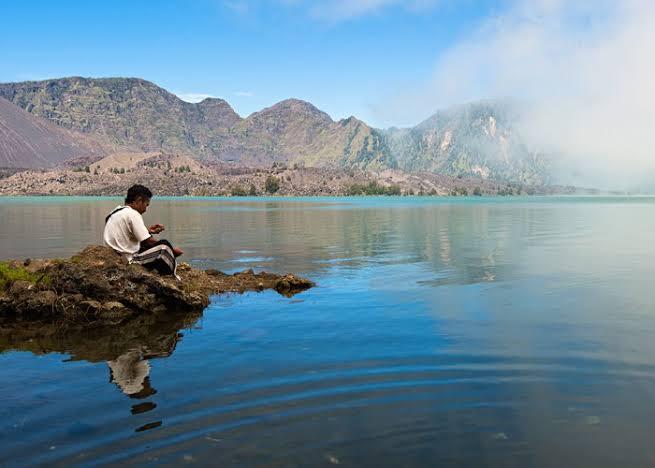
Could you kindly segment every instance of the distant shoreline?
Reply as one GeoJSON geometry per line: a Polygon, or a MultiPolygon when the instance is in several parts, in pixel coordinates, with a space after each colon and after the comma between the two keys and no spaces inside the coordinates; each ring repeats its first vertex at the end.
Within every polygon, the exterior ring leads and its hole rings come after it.
{"type": "MultiPolygon", "coordinates": [[[[647,193],[627,193],[613,192],[589,193],[558,193],[553,193],[529,195],[525,194],[515,195],[484,195],[480,196],[468,195],[464,196],[438,195],[269,195],[247,196],[217,195],[184,195],[154,194],[157,199],[210,199],[233,200],[284,200],[309,198],[314,199],[324,198],[333,199],[450,199],[469,199],[476,200],[499,199],[565,198],[643,198],[654,198],[655,194],[647,193]]],[[[125,196],[118,194],[106,195],[89,194],[85,195],[39,194],[0,194],[0,199],[17,198],[75,198],[121,199],[125,196]]]]}
{"type": "Polygon", "coordinates": [[[185,157],[170,155],[159,155],[156,159],[150,158],[142,163],[135,161],[129,166],[117,168],[100,162],[78,167],[43,170],[22,170],[0,178],[0,196],[122,196],[130,186],[137,183],[149,186],[157,195],[209,197],[263,197],[267,196],[288,197],[396,196],[452,197],[477,196],[590,195],[624,195],[628,193],[559,185],[532,185],[525,183],[496,181],[479,177],[465,177],[431,173],[390,170],[375,171],[356,169],[313,168],[276,166],[269,168],[254,168],[206,166],[185,157]]]}

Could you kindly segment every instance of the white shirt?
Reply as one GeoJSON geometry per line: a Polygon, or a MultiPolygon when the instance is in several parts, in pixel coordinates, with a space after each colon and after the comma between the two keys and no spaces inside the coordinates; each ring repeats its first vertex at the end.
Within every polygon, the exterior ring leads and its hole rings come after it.
{"type": "MultiPolygon", "coordinates": [[[[118,252],[126,255],[128,261],[132,259],[132,255],[139,251],[141,242],[149,238],[150,234],[146,226],[140,213],[127,205],[119,211],[111,215],[105,226],[103,237],[105,244],[118,252]]],[[[115,209],[121,208],[120,206],[115,209]]]]}

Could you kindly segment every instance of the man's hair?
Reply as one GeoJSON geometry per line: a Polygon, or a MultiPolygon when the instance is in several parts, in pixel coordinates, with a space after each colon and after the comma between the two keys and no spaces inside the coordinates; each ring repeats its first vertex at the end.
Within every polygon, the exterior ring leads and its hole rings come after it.
{"type": "Polygon", "coordinates": [[[128,189],[126,198],[125,199],[125,204],[131,203],[135,201],[139,198],[145,198],[149,199],[152,198],[152,192],[146,187],[142,185],[134,185],[128,189]]]}

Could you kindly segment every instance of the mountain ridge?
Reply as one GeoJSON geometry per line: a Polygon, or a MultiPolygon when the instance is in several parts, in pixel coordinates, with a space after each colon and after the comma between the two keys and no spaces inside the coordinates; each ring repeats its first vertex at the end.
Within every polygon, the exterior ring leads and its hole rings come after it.
{"type": "Polygon", "coordinates": [[[376,129],[353,116],[336,121],[309,102],[294,98],[286,99],[244,117],[239,116],[225,99],[208,98],[198,103],[189,103],[151,82],[138,78],[95,78],[69,77],[32,82],[0,83],[0,95],[33,115],[47,119],[62,127],[87,134],[98,135],[114,144],[135,147],[143,151],[163,151],[183,153],[207,163],[215,162],[254,167],[269,167],[274,163],[314,167],[357,168],[373,170],[400,169],[410,172],[421,171],[542,184],[546,178],[540,155],[529,151],[501,107],[488,103],[476,103],[438,112],[414,127],[402,129],[376,129]]]}

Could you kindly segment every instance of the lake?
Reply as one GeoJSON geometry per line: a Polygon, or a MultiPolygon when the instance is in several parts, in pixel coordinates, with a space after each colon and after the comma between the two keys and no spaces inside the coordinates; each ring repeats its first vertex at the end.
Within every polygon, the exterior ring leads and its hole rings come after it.
{"type": "MultiPolygon", "coordinates": [[[[201,464],[252,466],[641,466],[655,464],[652,430],[655,417],[655,294],[652,283],[655,258],[655,197],[468,198],[155,198],[144,218],[149,225],[159,221],[168,227],[163,235],[186,250],[183,259],[195,266],[233,272],[249,268],[302,275],[316,282],[317,287],[288,299],[272,291],[215,297],[201,316],[174,316],[164,323],[138,325],[110,332],[32,337],[0,332],[0,465],[201,464]]],[[[104,217],[120,198],[0,198],[0,259],[70,256],[89,243],[100,243],[104,217]]]]}

